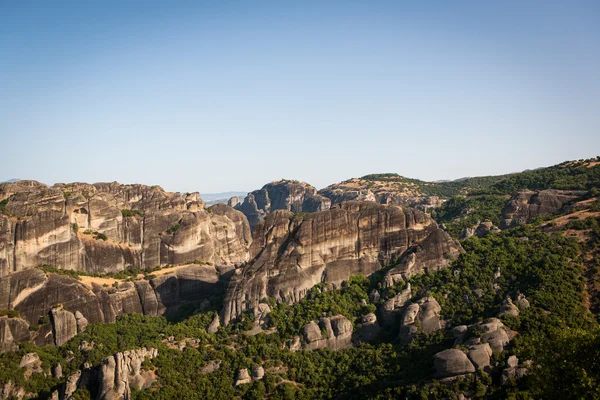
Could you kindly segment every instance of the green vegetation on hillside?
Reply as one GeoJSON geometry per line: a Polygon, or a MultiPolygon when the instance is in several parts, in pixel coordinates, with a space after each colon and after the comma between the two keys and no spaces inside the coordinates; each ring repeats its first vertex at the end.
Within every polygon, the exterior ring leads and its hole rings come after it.
{"type": "Polygon", "coordinates": [[[482,195],[484,196],[470,197],[467,198],[458,196],[452,198],[447,201],[439,208],[435,209],[432,213],[432,217],[439,223],[444,225],[446,229],[452,236],[457,237],[464,228],[472,227],[479,222],[490,221],[495,225],[499,225],[500,223],[503,208],[508,200],[506,197],[490,195],[482,195]]]}
{"type": "Polygon", "coordinates": [[[505,194],[511,194],[524,189],[536,190],[553,189],[588,190],[595,187],[600,187],[600,164],[591,164],[600,161],[600,159],[591,159],[572,162],[565,162],[554,166],[532,170],[510,175],[492,186],[497,192],[505,194]]]}
{"type": "Polygon", "coordinates": [[[430,335],[419,334],[411,344],[404,345],[384,333],[382,341],[340,351],[323,350],[291,352],[283,347],[286,339],[299,334],[302,326],[325,315],[343,314],[355,324],[357,318],[373,310],[406,286],[406,282],[387,289],[379,286],[383,274],[375,274],[371,278],[353,277],[338,291],[320,285],[313,288],[302,301],[294,305],[276,304],[272,301],[271,325],[278,329],[272,334],[245,335],[241,332],[252,327],[252,317],[248,315],[214,335],[207,334],[205,329],[214,317],[214,310],[178,320],[132,314],[118,317],[115,324],[94,324],[60,348],[23,345],[19,352],[0,354],[0,383],[12,382],[45,398],[66,378],[52,379],[36,373],[26,381],[18,367],[20,357],[33,350],[39,354],[45,369],[61,363],[66,376],[87,362],[97,365],[104,358],[117,352],[144,346],[159,348],[159,357],[144,364],[144,368],[154,368],[158,378],[152,389],[132,392],[133,399],[168,399],[172,398],[201,399],[311,399],[424,398],[431,399],[454,398],[458,392],[469,392],[472,398],[592,398],[600,379],[597,354],[600,337],[597,324],[586,309],[580,252],[580,244],[559,234],[545,234],[528,225],[480,239],[474,237],[462,242],[465,250],[448,268],[410,278],[414,297],[434,295],[442,307],[442,316],[452,325],[475,323],[496,315],[505,298],[523,293],[532,304],[517,317],[503,317],[505,324],[519,332],[511,349],[501,355],[494,356],[492,363],[497,368],[489,375],[481,372],[448,384],[437,382],[426,384],[433,374],[433,354],[452,346],[453,339],[447,330],[430,335]],[[500,373],[509,354],[516,354],[522,360],[530,359],[537,365],[525,379],[508,386],[500,386],[500,373]],[[263,380],[235,387],[234,382],[238,369],[262,365],[266,372],[263,380]],[[212,359],[222,362],[217,371],[203,375],[201,371],[212,359]],[[194,339],[193,343],[180,350],[166,339],[171,336],[176,340],[194,339]],[[379,289],[382,298],[376,303],[368,301],[368,294],[374,287],[379,289]],[[90,351],[81,350],[83,341],[96,343],[90,351]]]}

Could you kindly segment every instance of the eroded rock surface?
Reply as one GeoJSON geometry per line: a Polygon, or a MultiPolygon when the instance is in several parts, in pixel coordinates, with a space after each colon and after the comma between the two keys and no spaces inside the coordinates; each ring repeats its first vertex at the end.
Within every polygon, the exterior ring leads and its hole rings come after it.
{"type": "Polygon", "coordinates": [[[434,270],[447,265],[449,258],[458,254],[461,247],[426,214],[420,211],[393,206],[386,206],[368,202],[347,202],[325,211],[295,217],[291,212],[280,210],[270,214],[253,229],[254,238],[250,253],[255,257],[242,269],[238,269],[230,283],[226,296],[223,320],[226,324],[246,310],[253,308],[265,297],[273,297],[279,301],[296,302],[303,298],[309,289],[321,282],[330,283],[335,287],[356,274],[370,275],[391,260],[412,253],[415,259],[410,267],[397,272],[406,276],[421,272],[426,268],[434,270]]]}
{"type": "Polygon", "coordinates": [[[444,378],[467,374],[475,372],[475,368],[467,356],[463,351],[456,349],[448,349],[434,355],[434,364],[438,377],[444,378]]]}
{"type": "Polygon", "coordinates": [[[206,211],[198,193],[170,193],[157,186],[123,185],[116,183],[100,183],[92,185],[82,183],[60,184],[49,187],[32,181],[0,184],[0,201],[6,201],[5,213],[0,215],[0,277],[22,270],[45,264],[64,269],[98,273],[118,272],[130,268],[145,268],[198,261],[216,264],[231,265],[247,261],[251,237],[250,228],[243,214],[225,205],[218,205],[206,211]]]}
{"type": "Polygon", "coordinates": [[[543,190],[538,192],[532,191],[522,191],[512,197],[503,210],[503,220],[501,221],[500,228],[504,229],[527,223],[529,221],[537,217],[556,213],[562,209],[568,202],[577,198],[584,193],[570,191],[548,190],[543,190]]]}
{"type": "Polygon", "coordinates": [[[142,348],[141,349],[117,353],[113,356],[107,358],[101,363],[99,380],[98,397],[99,400],[112,400],[129,399],[131,394],[131,387],[138,389],[145,389],[151,386],[155,379],[154,374],[150,371],[146,371],[142,370],[141,365],[147,357],[151,359],[158,355],[158,350],[142,348]]]}
{"type": "Polygon", "coordinates": [[[269,183],[259,190],[249,193],[242,203],[238,203],[234,200],[231,200],[231,204],[236,204],[236,209],[240,210],[247,217],[251,227],[253,227],[263,220],[268,213],[278,210],[286,210],[294,213],[305,212],[316,212],[326,210],[330,208],[332,202],[328,198],[318,194],[316,188],[306,183],[296,181],[282,180],[269,183]]]}
{"type": "Polygon", "coordinates": [[[409,342],[418,331],[428,334],[435,332],[443,328],[444,324],[440,318],[441,308],[439,304],[435,298],[431,296],[420,299],[415,303],[409,304],[406,308],[403,315],[400,331],[400,339],[405,342],[409,342]]]}
{"type": "Polygon", "coordinates": [[[318,323],[312,321],[302,328],[302,334],[305,342],[304,349],[308,350],[312,350],[324,348],[328,348],[334,350],[344,349],[352,346],[352,341],[353,327],[351,322],[345,317],[341,315],[336,316],[321,318],[318,323]]]}
{"type": "Polygon", "coordinates": [[[15,273],[0,279],[0,309],[16,309],[22,318],[12,318],[0,317],[0,350],[14,350],[17,343],[31,341],[39,345],[61,345],[77,334],[84,331],[89,323],[114,322],[119,315],[133,313],[152,315],[160,315],[177,310],[180,304],[187,301],[199,303],[223,292],[230,275],[227,270],[208,265],[193,265],[177,267],[171,272],[149,279],[139,279],[134,282],[122,282],[115,287],[105,287],[95,283],[87,285],[73,277],[44,272],[38,269],[31,269],[15,273]],[[49,322],[40,326],[39,330],[30,332],[28,328],[46,316],[50,317],[49,322]]]}

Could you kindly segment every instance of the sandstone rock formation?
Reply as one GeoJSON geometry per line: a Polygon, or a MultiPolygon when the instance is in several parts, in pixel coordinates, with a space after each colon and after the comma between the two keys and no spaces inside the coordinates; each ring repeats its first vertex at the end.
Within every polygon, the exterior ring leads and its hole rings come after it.
{"type": "Polygon", "coordinates": [[[207,328],[207,332],[210,334],[216,334],[220,325],[219,317],[217,314],[207,328]]]}
{"type": "Polygon", "coordinates": [[[530,191],[523,191],[513,196],[503,210],[503,219],[500,225],[500,229],[505,229],[526,223],[536,217],[555,213],[559,211],[570,201],[580,196],[583,193],[570,191],[548,190],[543,190],[538,192],[530,191]]]}
{"type": "Polygon", "coordinates": [[[0,200],[5,202],[5,213],[0,215],[0,277],[43,264],[52,265],[58,268],[96,273],[118,272],[130,268],[145,268],[198,261],[216,264],[231,265],[247,261],[251,237],[249,225],[241,213],[225,205],[218,205],[206,211],[198,193],[169,193],[157,186],[123,185],[116,183],[100,183],[92,185],[80,183],[59,184],[49,187],[30,180],[21,182],[0,184],[0,200]]]}
{"type": "Polygon", "coordinates": [[[61,308],[53,308],[50,313],[53,329],[54,342],[56,346],[61,346],[77,334],[77,322],[75,316],[72,312],[65,310],[61,308]]]}
{"type": "Polygon", "coordinates": [[[127,351],[116,354],[103,360],[100,370],[98,396],[98,400],[106,400],[129,399],[131,394],[131,386],[140,389],[145,389],[151,386],[155,379],[154,374],[150,371],[142,371],[141,366],[146,357],[152,359],[158,355],[157,349],[149,349],[143,348],[137,350],[127,351]]]}
{"type": "Polygon", "coordinates": [[[318,324],[313,321],[306,325],[302,329],[302,334],[305,342],[304,349],[309,350],[313,350],[323,348],[328,348],[334,350],[344,349],[352,346],[352,336],[353,330],[352,323],[345,317],[341,315],[331,317],[321,318],[318,324]]]}
{"type": "Polygon", "coordinates": [[[406,288],[399,293],[394,296],[386,301],[379,310],[381,317],[382,322],[385,324],[393,324],[399,315],[404,311],[405,307],[409,302],[412,296],[412,291],[410,283],[408,283],[406,288]]]}
{"type": "Polygon", "coordinates": [[[237,386],[244,384],[251,383],[252,379],[246,368],[239,370],[237,376],[236,380],[234,385],[237,386]]]}
{"type": "Polygon", "coordinates": [[[438,377],[443,378],[457,376],[475,372],[475,368],[467,356],[463,351],[456,349],[448,349],[434,355],[434,365],[438,377]]]}
{"type": "Polygon", "coordinates": [[[42,368],[42,364],[40,359],[37,353],[26,353],[22,358],[19,365],[19,368],[25,368],[25,378],[29,377],[33,373],[41,373],[43,372],[42,368]]]}
{"type": "Polygon", "coordinates": [[[490,360],[493,353],[492,349],[488,343],[484,343],[482,344],[476,344],[470,346],[468,352],[468,356],[471,361],[476,368],[489,372],[490,366],[490,360]]]}
{"type": "Polygon", "coordinates": [[[423,333],[430,334],[443,328],[443,324],[440,318],[441,307],[434,297],[430,296],[421,299],[415,303],[409,304],[406,308],[401,322],[400,335],[400,339],[405,342],[409,342],[417,332],[422,331],[423,333]]]}
{"type": "Polygon", "coordinates": [[[18,348],[17,344],[20,342],[28,342],[31,338],[31,334],[29,330],[29,324],[21,318],[16,318],[0,317],[0,353],[16,350],[18,348]]]}
{"type": "Polygon", "coordinates": [[[182,301],[199,302],[224,291],[230,276],[227,268],[218,268],[213,266],[192,264],[188,266],[182,266],[148,280],[140,278],[134,282],[122,282],[116,287],[104,287],[94,283],[87,285],[73,277],[44,272],[36,268],[14,273],[0,279],[0,309],[14,309],[20,312],[21,318],[12,318],[0,317],[0,349],[14,349],[14,345],[19,342],[33,341],[39,345],[57,344],[61,345],[77,334],[84,330],[88,323],[114,322],[117,316],[133,312],[149,315],[159,315],[177,310],[182,301]],[[38,331],[29,332],[29,325],[37,325],[40,318],[50,315],[49,323],[40,326],[38,331]]]}
{"type": "Polygon", "coordinates": [[[264,297],[273,297],[280,301],[297,302],[316,284],[323,282],[338,286],[352,275],[360,274],[369,275],[398,257],[412,255],[413,261],[408,268],[400,269],[398,273],[407,276],[420,272],[427,268],[434,270],[446,265],[449,258],[458,254],[460,247],[426,214],[421,211],[366,202],[347,202],[327,210],[296,217],[290,212],[279,210],[270,214],[254,228],[254,239],[251,248],[253,259],[242,269],[238,269],[230,282],[226,296],[223,317],[225,325],[246,310],[254,308],[264,297]]]}
{"type": "Polygon", "coordinates": [[[498,317],[506,315],[509,315],[514,317],[518,317],[519,313],[520,312],[518,307],[513,303],[511,298],[507,297],[503,302],[498,317]]]}
{"type": "MultiPolygon", "coordinates": [[[[286,210],[294,213],[305,212],[315,212],[329,209],[331,205],[331,201],[327,198],[318,194],[316,188],[303,182],[284,180],[269,183],[259,190],[254,191],[248,194],[243,203],[237,205],[236,209],[240,210],[247,217],[251,227],[256,225],[269,213],[278,210],[286,210]]],[[[232,198],[231,204],[236,203],[232,198]]]]}
{"type": "Polygon", "coordinates": [[[488,343],[494,352],[499,352],[505,350],[513,336],[511,331],[497,318],[491,318],[485,323],[481,323],[473,325],[473,328],[478,330],[481,337],[481,341],[488,343]]]}
{"type": "Polygon", "coordinates": [[[520,379],[524,377],[527,373],[528,369],[531,365],[531,361],[522,363],[524,364],[519,367],[519,360],[515,355],[511,355],[507,360],[506,364],[506,368],[502,371],[502,385],[508,385],[512,382],[520,379]]]}
{"type": "Polygon", "coordinates": [[[500,229],[491,222],[489,221],[486,221],[479,223],[470,228],[466,228],[460,233],[459,238],[462,240],[466,239],[472,236],[483,237],[491,232],[496,233],[500,232],[500,229]]]}

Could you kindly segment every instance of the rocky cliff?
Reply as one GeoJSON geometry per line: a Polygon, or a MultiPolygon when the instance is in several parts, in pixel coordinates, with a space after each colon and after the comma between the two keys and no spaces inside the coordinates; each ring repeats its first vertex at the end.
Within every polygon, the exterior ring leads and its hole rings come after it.
{"type": "Polygon", "coordinates": [[[259,223],[268,213],[278,210],[286,210],[294,213],[305,212],[316,212],[329,209],[331,201],[327,198],[318,194],[316,188],[306,183],[302,182],[286,180],[282,180],[269,183],[259,190],[249,193],[242,203],[238,204],[234,200],[230,204],[236,204],[236,208],[245,214],[252,227],[259,223]]]}
{"type": "Polygon", "coordinates": [[[246,218],[239,212],[225,205],[218,205],[206,210],[198,193],[170,193],[157,186],[123,185],[116,183],[98,183],[93,185],[81,183],[59,184],[49,187],[34,181],[0,184],[0,199],[2,206],[0,216],[0,276],[45,264],[63,269],[99,273],[117,272],[130,268],[145,268],[197,261],[225,265],[230,265],[247,261],[249,256],[248,249],[252,239],[246,218]]]}
{"type": "Polygon", "coordinates": [[[273,297],[280,301],[295,302],[301,299],[310,288],[323,281],[336,287],[353,275],[360,274],[369,275],[392,261],[414,254],[410,268],[404,271],[409,275],[421,272],[425,268],[436,269],[447,264],[449,258],[457,255],[460,248],[428,215],[418,210],[366,202],[347,202],[325,211],[313,213],[298,217],[287,211],[275,211],[254,227],[254,240],[250,250],[253,259],[242,269],[236,270],[227,290],[222,320],[227,323],[243,312],[257,306],[262,298],[273,297]]]}
{"type": "Polygon", "coordinates": [[[504,208],[500,228],[505,229],[526,223],[536,217],[558,213],[569,202],[581,196],[585,192],[550,190],[543,190],[541,191],[522,191],[512,196],[510,200],[504,208]]]}
{"type": "Polygon", "coordinates": [[[157,276],[147,279],[139,277],[132,282],[113,280],[112,286],[105,283],[112,280],[100,278],[82,277],[82,281],[70,276],[44,272],[36,268],[18,272],[0,279],[0,309],[12,309],[19,312],[20,318],[0,317],[0,351],[13,349],[17,343],[31,341],[39,345],[61,345],[85,329],[88,323],[114,322],[119,315],[131,313],[150,315],[158,315],[177,310],[183,304],[190,302],[199,304],[223,293],[233,268],[204,265],[187,265],[156,272],[157,276]],[[28,327],[37,327],[30,331],[28,327]]]}

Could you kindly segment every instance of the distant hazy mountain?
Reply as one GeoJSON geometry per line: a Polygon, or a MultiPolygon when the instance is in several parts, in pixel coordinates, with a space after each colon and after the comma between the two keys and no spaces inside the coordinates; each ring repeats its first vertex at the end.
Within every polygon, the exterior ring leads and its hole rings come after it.
{"type": "Polygon", "coordinates": [[[19,181],[21,180],[17,178],[14,178],[0,182],[1,183],[14,183],[19,181]]]}
{"type": "Polygon", "coordinates": [[[226,203],[231,197],[236,196],[242,199],[246,196],[248,192],[232,191],[227,192],[215,193],[201,193],[201,197],[207,205],[211,205],[221,203],[226,203]]]}

